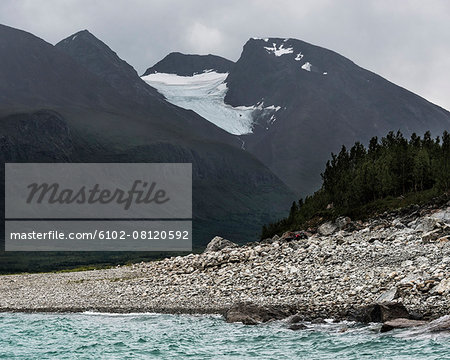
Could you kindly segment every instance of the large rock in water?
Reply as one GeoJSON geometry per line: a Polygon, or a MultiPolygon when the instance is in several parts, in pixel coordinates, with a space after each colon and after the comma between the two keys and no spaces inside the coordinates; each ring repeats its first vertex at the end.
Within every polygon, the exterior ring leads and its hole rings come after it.
{"type": "Polygon", "coordinates": [[[450,315],[446,315],[444,316],[439,318],[429,323],[428,327],[427,325],[427,329],[430,333],[431,332],[450,331],[450,315]]]}
{"type": "Polygon", "coordinates": [[[261,306],[251,303],[237,303],[230,308],[227,312],[225,317],[227,322],[232,323],[236,322],[240,322],[246,325],[255,325],[261,323],[267,322],[273,320],[279,320],[284,319],[292,315],[292,310],[286,307],[274,306],[261,306]]]}
{"type": "Polygon", "coordinates": [[[288,327],[291,330],[295,331],[307,329],[307,326],[303,324],[299,323],[300,324],[295,323],[297,324],[293,324],[288,327]]]}
{"type": "Polygon", "coordinates": [[[427,321],[418,320],[414,320],[402,318],[392,320],[388,321],[383,324],[380,331],[382,332],[386,332],[395,329],[401,329],[414,327],[421,326],[427,324],[427,321]]]}
{"type": "Polygon", "coordinates": [[[377,303],[378,304],[372,304],[361,308],[351,314],[349,314],[349,318],[358,322],[367,323],[374,322],[378,323],[382,322],[383,323],[394,319],[403,318],[407,319],[411,317],[409,313],[403,304],[399,303],[385,303],[381,304],[377,303]]]}
{"type": "Polygon", "coordinates": [[[204,252],[215,252],[221,250],[225,248],[230,247],[235,248],[233,247],[238,247],[238,245],[230,241],[218,236],[216,236],[209,242],[204,252]]]}
{"type": "Polygon", "coordinates": [[[404,328],[421,327],[414,332],[417,335],[421,334],[425,334],[439,332],[450,332],[450,315],[446,315],[430,322],[414,320],[404,319],[401,318],[390,321],[385,322],[382,327],[380,331],[384,332],[399,328],[404,328]]]}

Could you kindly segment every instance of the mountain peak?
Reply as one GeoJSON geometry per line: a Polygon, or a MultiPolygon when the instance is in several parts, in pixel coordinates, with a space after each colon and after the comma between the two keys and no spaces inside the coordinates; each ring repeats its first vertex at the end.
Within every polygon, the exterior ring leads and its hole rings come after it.
{"type": "Polygon", "coordinates": [[[62,40],[54,46],[66,52],[70,52],[70,55],[74,55],[76,50],[82,50],[85,55],[100,51],[104,53],[103,55],[108,55],[112,57],[118,57],[116,53],[110,49],[107,45],[86,29],[84,29],[73,34],[62,40]]]}
{"type": "Polygon", "coordinates": [[[291,40],[291,38],[275,37],[270,37],[262,38],[256,37],[252,37],[247,41],[263,41],[267,43],[267,42],[274,41],[286,41],[291,40]]]}
{"type": "Polygon", "coordinates": [[[329,65],[331,60],[334,64],[337,61],[343,63],[355,65],[352,61],[331,50],[309,43],[305,41],[293,38],[270,37],[264,38],[256,38],[254,37],[249,39],[244,46],[244,50],[241,56],[248,56],[249,52],[257,50],[266,53],[270,55],[274,55],[279,58],[285,60],[290,59],[298,62],[290,64],[304,64],[307,57],[313,60],[313,61],[321,63],[322,67],[329,65]]]}
{"type": "Polygon", "coordinates": [[[98,77],[89,72],[72,58],[58,50],[51,44],[25,31],[6,26],[0,24],[0,46],[2,53],[0,64],[0,96],[2,104],[10,102],[19,107],[25,104],[29,107],[45,104],[46,108],[49,104],[68,105],[82,102],[89,104],[98,103],[98,99],[109,96],[111,89],[101,82],[98,77]],[[80,91],[81,87],[90,91],[80,91]]]}
{"type": "Polygon", "coordinates": [[[274,37],[270,37],[262,38],[253,37],[248,40],[244,46],[249,45],[249,44],[256,45],[264,47],[271,47],[274,45],[285,47],[292,47],[295,45],[299,46],[300,45],[311,46],[315,46],[304,41],[293,38],[274,37]]]}
{"type": "Polygon", "coordinates": [[[170,53],[164,58],[153,66],[147,69],[142,76],[144,76],[159,72],[160,73],[164,73],[175,74],[181,76],[191,76],[195,74],[203,73],[207,70],[212,70],[219,73],[228,73],[235,64],[231,61],[219,56],[209,54],[207,55],[201,55],[185,54],[177,52],[170,53]]]}
{"type": "Polygon", "coordinates": [[[90,71],[107,81],[114,89],[123,95],[132,96],[141,103],[149,101],[149,95],[154,98],[160,99],[163,97],[154,89],[141,80],[133,67],[123,60],[107,45],[87,30],[83,30],[69,36],[54,46],[70,56],[90,71]]]}
{"type": "Polygon", "coordinates": [[[106,45],[88,30],[84,29],[77,32],[73,34],[62,40],[57,44],[54,46],[60,46],[61,43],[67,44],[74,41],[80,42],[90,42],[91,44],[95,44],[99,45],[101,44],[106,45]]]}

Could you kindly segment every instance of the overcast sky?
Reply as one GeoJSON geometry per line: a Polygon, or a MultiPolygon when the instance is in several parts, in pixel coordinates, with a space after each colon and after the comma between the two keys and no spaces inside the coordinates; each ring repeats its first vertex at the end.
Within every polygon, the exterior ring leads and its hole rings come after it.
{"type": "Polygon", "coordinates": [[[331,49],[349,58],[364,68],[371,70],[443,107],[450,110],[450,0],[280,0],[276,1],[260,0],[218,1],[210,0],[0,0],[0,23],[26,30],[53,44],[79,30],[87,29],[106,43],[141,74],[146,69],[172,51],[203,54],[212,53],[234,60],[239,58],[244,43],[251,37],[292,37],[331,49]]]}

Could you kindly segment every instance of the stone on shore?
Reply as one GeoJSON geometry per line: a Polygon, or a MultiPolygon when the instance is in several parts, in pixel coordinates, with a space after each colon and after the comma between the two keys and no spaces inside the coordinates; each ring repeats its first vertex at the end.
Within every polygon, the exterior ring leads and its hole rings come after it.
{"type": "Polygon", "coordinates": [[[394,287],[389,290],[385,292],[377,298],[376,302],[379,303],[392,302],[398,295],[398,288],[396,287],[394,287]]]}
{"type": "Polygon", "coordinates": [[[364,323],[368,323],[372,322],[377,323],[383,323],[388,321],[399,318],[410,318],[410,314],[403,304],[393,302],[395,303],[378,303],[365,306],[359,309],[352,314],[349,314],[349,317],[359,322],[364,323]]]}
{"type": "Polygon", "coordinates": [[[209,242],[205,250],[204,249],[204,253],[211,252],[216,252],[222,250],[226,248],[233,248],[238,247],[238,245],[230,241],[218,236],[216,236],[209,242]]]}
{"type": "Polygon", "coordinates": [[[434,295],[435,293],[441,295],[446,294],[450,292],[450,278],[446,279],[444,279],[434,288],[431,291],[434,295]]]}
{"type": "Polygon", "coordinates": [[[345,229],[350,223],[351,225],[351,219],[349,217],[345,217],[341,216],[342,217],[338,217],[335,222],[338,228],[341,230],[345,229]]]}
{"type": "Polygon", "coordinates": [[[323,236],[327,236],[332,234],[336,231],[338,227],[334,224],[331,222],[326,222],[318,227],[318,233],[323,236]]]}

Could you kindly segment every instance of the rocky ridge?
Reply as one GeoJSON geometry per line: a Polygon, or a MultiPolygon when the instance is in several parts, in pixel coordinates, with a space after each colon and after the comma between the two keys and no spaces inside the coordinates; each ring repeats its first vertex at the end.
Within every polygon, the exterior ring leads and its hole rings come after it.
{"type": "MultiPolygon", "coordinates": [[[[276,319],[296,314],[303,321],[328,318],[361,320],[361,310],[371,306],[372,314],[379,314],[389,304],[403,304],[408,312],[401,311],[395,316],[381,317],[382,322],[409,315],[410,319],[433,319],[449,314],[450,283],[450,203],[441,206],[413,207],[405,211],[388,214],[366,222],[353,222],[349,219],[339,219],[334,223],[328,223],[311,233],[295,232],[238,247],[233,243],[217,238],[205,253],[165,259],[161,261],[124,266],[111,269],[69,273],[9,275],[0,277],[0,311],[98,311],[121,312],[221,313],[225,315],[237,304],[248,304],[271,311],[276,319]]],[[[248,323],[264,322],[272,318],[263,312],[256,319],[236,320],[248,323]]],[[[235,319],[239,319],[239,313],[235,311],[235,319]]]]}

